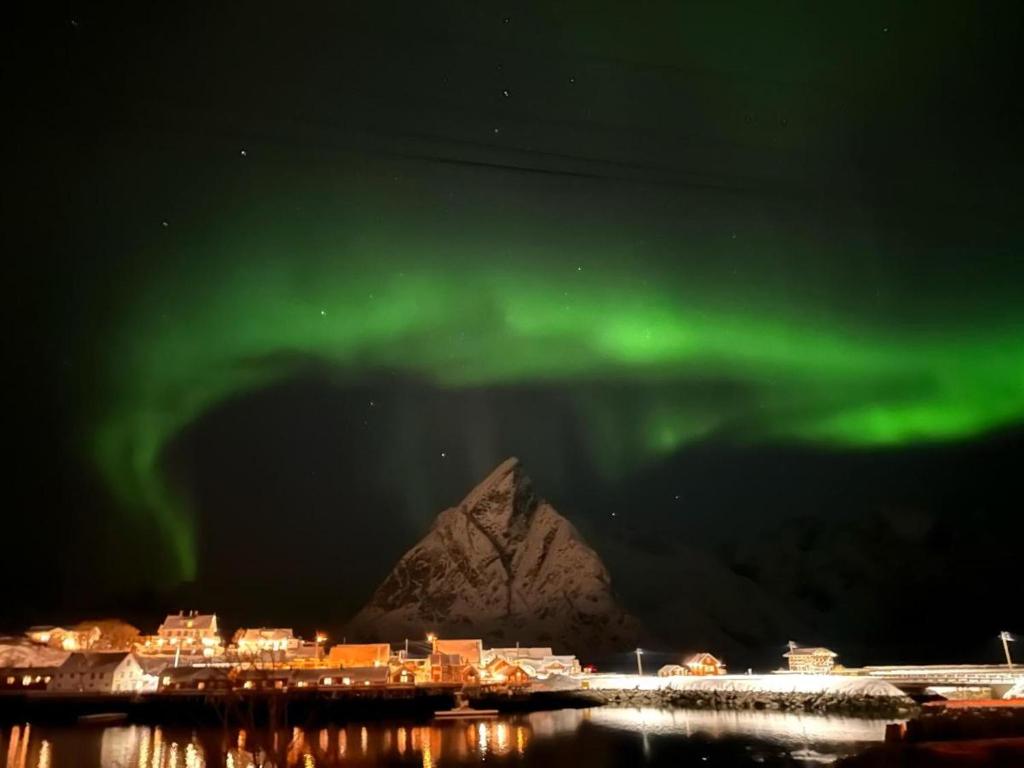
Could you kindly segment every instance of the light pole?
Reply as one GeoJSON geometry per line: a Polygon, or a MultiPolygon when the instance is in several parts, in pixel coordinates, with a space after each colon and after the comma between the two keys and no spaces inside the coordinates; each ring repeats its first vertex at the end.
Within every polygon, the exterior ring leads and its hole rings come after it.
{"type": "Polygon", "coordinates": [[[1015,638],[1007,631],[1001,631],[999,637],[1002,643],[1007,662],[1008,669],[1013,671],[1013,665],[1008,645],[1009,642],[1014,642],[1015,638]]]}
{"type": "Polygon", "coordinates": [[[641,657],[643,653],[642,649],[636,648],[635,652],[637,664],[638,676],[642,676],[643,674],[642,664],[641,657]]]}

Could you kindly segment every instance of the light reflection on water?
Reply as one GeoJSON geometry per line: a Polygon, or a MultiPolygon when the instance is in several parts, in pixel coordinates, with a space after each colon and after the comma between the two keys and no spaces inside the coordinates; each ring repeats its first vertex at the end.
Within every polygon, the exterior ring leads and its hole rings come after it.
{"type": "Polygon", "coordinates": [[[269,732],[205,728],[197,730],[144,725],[59,727],[18,725],[0,728],[0,768],[180,768],[307,768],[385,763],[424,766],[477,764],[484,761],[554,764],[578,753],[603,754],[602,750],[635,748],[637,762],[655,762],[661,748],[714,751],[718,744],[746,744],[751,756],[746,765],[761,761],[764,755],[789,754],[815,760],[828,760],[854,751],[859,743],[882,740],[885,721],[772,712],[723,712],[671,709],[601,707],[589,710],[566,710],[505,716],[492,720],[430,724],[409,721],[398,723],[382,722],[269,732]]]}

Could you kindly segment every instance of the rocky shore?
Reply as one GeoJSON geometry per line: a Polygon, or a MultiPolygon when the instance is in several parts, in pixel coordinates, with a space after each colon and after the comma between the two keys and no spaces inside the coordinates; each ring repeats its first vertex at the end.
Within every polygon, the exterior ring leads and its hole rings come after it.
{"type": "Polygon", "coordinates": [[[700,689],[656,689],[652,690],[634,689],[606,689],[591,692],[604,703],[613,706],[648,707],[671,707],[725,710],[766,710],[859,715],[878,717],[907,717],[917,712],[918,707],[909,697],[879,696],[839,692],[818,692],[814,693],[767,691],[747,691],[700,689]]]}

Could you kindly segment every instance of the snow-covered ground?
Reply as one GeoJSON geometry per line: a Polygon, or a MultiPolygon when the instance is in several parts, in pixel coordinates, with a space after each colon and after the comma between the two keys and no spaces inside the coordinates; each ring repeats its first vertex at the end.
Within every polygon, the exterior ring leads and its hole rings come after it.
{"type": "Polygon", "coordinates": [[[633,675],[597,674],[580,676],[581,681],[589,682],[588,687],[593,690],[694,690],[763,693],[795,693],[799,694],[830,693],[849,695],[889,697],[900,697],[905,696],[899,689],[889,683],[871,677],[828,675],[743,675],[658,677],[651,675],[639,676],[633,675]]]}

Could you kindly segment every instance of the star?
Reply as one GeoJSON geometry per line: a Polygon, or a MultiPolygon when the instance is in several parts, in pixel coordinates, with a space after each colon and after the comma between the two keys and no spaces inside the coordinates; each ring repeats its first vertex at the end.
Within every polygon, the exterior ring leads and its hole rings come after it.
{"type": "Polygon", "coordinates": [[[577,266],[577,272],[582,272],[583,268],[582,265],[578,265],[580,266],[577,266]]]}
{"type": "Polygon", "coordinates": [[[442,451],[440,454],[441,458],[446,458],[446,452],[442,451]]]}
{"type": "Polygon", "coordinates": [[[162,227],[166,228],[169,226],[169,222],[167,220],[163,220],[161,223],[162,227]]]}
{"type": "Polygon", "coordinates": [[[240,150],[240,156],[243,157],[247,157],[247,152],[244,148],[240,150]]]}
{"type": "Polygon", "coordinates": [[[322,316],[326,316],[326,314],[327,314],[325,309],[321,309],[320,311],[320,315],[322,316]]]}
{"type": "Polygon", "coordinates": [[[504,97],[508,98],[510,95],[510,91],[507,89],[503,89],[502,94],[504,97]]]}
{"type": "Polygon", "coordinates": [[[496,127],[493,129],[493,133],[495,134],[498,134],[500,129],[496,127]]]}

